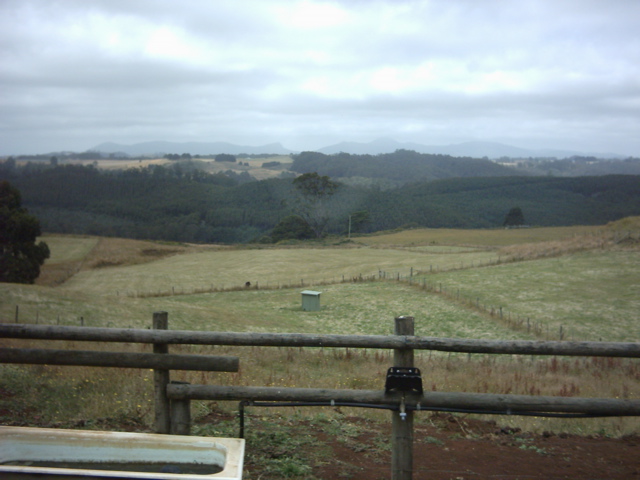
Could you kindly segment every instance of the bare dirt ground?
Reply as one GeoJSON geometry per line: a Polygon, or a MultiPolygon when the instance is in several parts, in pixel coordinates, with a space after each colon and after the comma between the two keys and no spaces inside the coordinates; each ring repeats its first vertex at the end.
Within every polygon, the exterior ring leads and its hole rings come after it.
{"type": "MultiPolygon", "coordinates": [[[[427,424],[416,424],[414,428],[413,480],[546,480],[569,479],[600,480],[640,480],[640,437],[635,435],[619,438],[547,433],[536,435],[507,427],[499,427],[495,422],[477,420],[467,416],[435,413],[429,415],[427,424]]],[[[273,441],[280,427],[252,421],[246,433],[247,443],[244,478],[251,480],[267,480],[279,478],[292,478],[310,480],[374,480],[391,478],[391,422],[377,422],[353,416],[344,416],[337,423],[349,427],[336,434],[325,425],[314,422],[281,421],[289,437],[309,437],[303,444],[292,449],[273,441]],[[282,459],[288,457],[304,457],[311,469],[304,474],[285,475],[273,472],[268,465],[271,459],[282,459]],[[349,430],[359,432],[355,435],[348,434],[349,430]]],[[[223,418],[215,415],[200,420],[206,422],[223,418]]],[[[222,415],[233,422],[233,417],[222,415]]]]}
{"type": "MultiPolygon", "coordinates": [[[[498,479],[504,480],[551,479],[640,479],[640,438],[636,436],[617,439],[601,437],[584,437],[561,434],[532,435],[507,429],[501,429],[491,422],[478,421],[443,415],[433,427],[417,426],[414,433],[414,479],[445,480],[465,480],[498,479]]],[[[391,478],[391,452],[375,460],[364,451],[358,454],[346,444],[328,438],[336,461],[314,470],[315,477],[323,479],[348,478],[352,480],[374,480],[391,478]]],[[[358,441],[363,444],[373,444],[376,438],[365,436],[358,441]]]]}

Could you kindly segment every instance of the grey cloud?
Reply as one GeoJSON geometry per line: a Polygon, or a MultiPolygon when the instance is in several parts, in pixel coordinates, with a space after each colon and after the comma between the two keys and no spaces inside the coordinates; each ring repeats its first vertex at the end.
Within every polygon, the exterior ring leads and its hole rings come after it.
{"type": "Polygon", "coordinates": [[[381,135],[403,141],[441,141],[477,139],[526,142],[553,142],[553,147],[591,145],[638,156],[640,145],[637,135],[640,112],[640,35],[635,24],[640,16],[640,3],[622,0],[592,1],[390,1],[293,2],[276,0],[229,1],[109,0],[6,0],[0,4],[0,141],[7,154],[60,148],[79,149],[106,141],[125,143],[156,140],[241,141],[258,145],[278,141],[291,148],[312,148],[344,140],[368,141],[381,135]],[[304,15],[303,6],[318,7],[304,15]]]}

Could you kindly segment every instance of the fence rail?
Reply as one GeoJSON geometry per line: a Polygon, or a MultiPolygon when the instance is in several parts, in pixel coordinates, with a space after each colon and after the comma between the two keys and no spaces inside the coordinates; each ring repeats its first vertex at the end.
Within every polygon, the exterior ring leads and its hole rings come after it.
{"type": "Polygon", "coordinates": [[[0,363],[51,365],[105,367],[202,371],[237,372],[239,368],[239,358],[226,356],[187,355],[171,354],[158,355],[151,353],[112,352],[90,351],[79,351],[43,349],[0,348],[0,363]]]}
{"type": "MultiPolygon", "coordinates": [[[[469,393],[459,392],[427,392],[421,395],[411,394],[404,395],[405,409],[416,411],[428,411],[442,409],[472,410],[476,413],[485,413],[511,415],[530,414],[534,413],[541,416],[551,413],[567,413],[588,416],[640,416],[640,400],[595,398],[577,398],[567,397],[469,393]]],[[[284,402],[315,402],[328,404],[351,404],[384,405],[397,408],[403,399],[402,393],[386,393],[381,390],[359,390],[304,388],[261,387],[173,384],[167,387],[168,396],[172,399],[181,400],[203,400],[236,401],[251,399],[257,401],[284,402]]]]}
{"type": "Polygon", "coordinates": [[[292,347],[320,347],[347,348],[428,350],[449,352],[524,355],[594,356],[632,358],[640,358],[640,343],[624,342],[530,341],[526,340],[518,341],[481,340],[397,335],[344,335],[277,333],[244,333],[173,330],[126,329],[93,327],[77,327],[13,324],[0,324],[0,337],[8,338],[52,340],[162,344],[292,347]]]}

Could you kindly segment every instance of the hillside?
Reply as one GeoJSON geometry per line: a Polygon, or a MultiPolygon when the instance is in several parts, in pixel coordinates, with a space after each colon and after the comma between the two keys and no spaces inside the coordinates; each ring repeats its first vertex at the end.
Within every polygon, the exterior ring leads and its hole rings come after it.
{"type": "Polygon", "coordinates": [[[526,224],[532,226],[593,225],[603,224],[625,216],[638,215],[640,207],[640,176],[611,175],[598,177],[573,177],[569,178],[539,177],[459,178],[410,185],[384,197],[387,208],[381,208],[382,213],[390,210],[393,195],[397,195],[395,203],[396,215],[406,218],[420,226],[470,228],[489,228],[502,226],[506,214],[511,207],[520,206],[524,214],[526,224]],[[625,210],[630,213],[621,214],[625,210]]]}
{"type": "MultiPolygon", "coordinates": [[[[43,229],[48,232],[86,234],[200,243],[225,243],[268,242],[271,231],[284,217],[301,212],[301,203],[291,179],[282,176],[285,167],[279,161],[273,178],[257,181],[250,178],[251,165],[242,165],[240,173],[221,170],[220,162],[213,162],[218,170],[203,170],[212,164],[190,160],[122,170],[103,170],[91,165],[52,165],[46,164],[0,165],[0,178],[8,180],[21,191],[24,205],[40,219],[43,229]]],[[[428,165],[432,176],[452,174],[457,168],[469,175],[493,172],[501,176],[485,177],[446,178],[432,181],[423,180],[389,189],[341,184],[335,194],[322,202],[328,234],[346,235],[350,216],[357,212],[366,212],[365,221],[353,228],[352,233],[367,233],[404,227],[461,228],[500,228],[510,208],[521,207],[527,226],[598,225],[624,217],[640,214],[640,176],[625,175],[590,177],[527,177],[507,175],[508,169],[490,162],[477,161],[477,171],[469,168],[473,163],[437,159],[428,165]]],[[[409,151],[407,158],[424,171],[423,157],[409,151]]],[[[261,172],[269,172],[258,159],[255,166],[261,172]]],[[[292,168],[300,168],[298,156],[292,168]]],[[[376,176],[375,163],[369,175],[376,176]]]]}
{"type": "Polygon", "coordinates": [[[454,157],[447,155],[423,154],[408,150],[398,150],[393,153],[376,155],[353,155],[346,153],[327,155],[316,152],[304,152],[292,156],[294,160],[290,169],[297,173],[305,173],[314,172],[337,179],[355,177],[362,177],[395,182],[399,185],[411,182],[428,181],[456,177],[460,178],[469,177],[489,177],[514,175],[518,172],[511,168],[500,165],[485,159],[465,157],[454,157]]]}

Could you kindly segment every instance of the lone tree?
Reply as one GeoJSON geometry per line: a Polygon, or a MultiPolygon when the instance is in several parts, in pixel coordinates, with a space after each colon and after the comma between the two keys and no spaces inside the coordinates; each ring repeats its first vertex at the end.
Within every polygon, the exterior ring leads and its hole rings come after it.
{"type": "Polygon", "coordinates": [[[39,221],[21,206],[21,197],[20,192],[6,181],[1,181],[0,186],[0,282],[25,283],[33,283],[40,273],[40,267],[50,255],[50,251],[46,243],[41,241],[36,245],[36,239],[41,233],[39,221]]]}
{"type": "Polygon", "coordinates": [[[293,180],[293,185],[300,195],[298,206],[298,210],[299,214],[313,230],[317,238],[321,238],[324,234],[329,220],[329,210],[327,204],[329,198],[335,193],[339,186],[339,183],[333,181],[327,176],[320,176],[317,172],[306,173],[298,177],[293,180]]]}
{"type": "Polygon", "coordinates": [[[522,211],[520,207],[515,207],[510,209],[506,216],[504,221],[503,226],[508,227],[516,226],[520,226],[525,224],[524,216],[522,211]]]}

